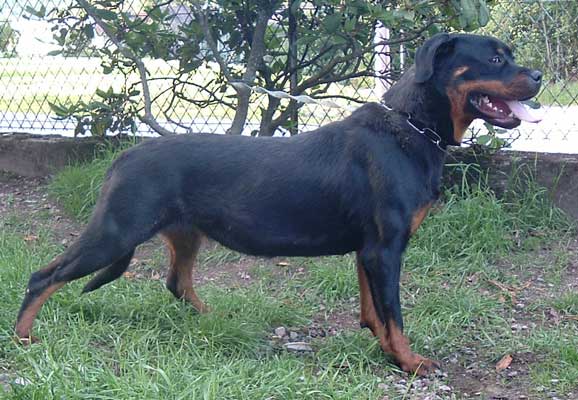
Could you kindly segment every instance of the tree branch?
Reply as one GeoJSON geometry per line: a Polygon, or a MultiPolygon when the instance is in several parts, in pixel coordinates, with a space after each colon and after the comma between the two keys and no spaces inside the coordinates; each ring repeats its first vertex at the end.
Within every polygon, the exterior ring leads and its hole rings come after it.
{"type": "Polygon", "coordinates": [[[161,126],[155,118],[152,112],[152,107],[150,91],[148,84],[146,67],[143,62],[130,48],[126,46],[115,36],[115,32],[94,12],[94,7],[85,0],[77,0],[78,3],[103,31],[109,39],[118,49],[123,56],[135,63],[139,74],[143,91],[144,109],[144,115],[139,117],[139,118],[161,136],[172,135],[176,132],[168,130],[161,126]]]}

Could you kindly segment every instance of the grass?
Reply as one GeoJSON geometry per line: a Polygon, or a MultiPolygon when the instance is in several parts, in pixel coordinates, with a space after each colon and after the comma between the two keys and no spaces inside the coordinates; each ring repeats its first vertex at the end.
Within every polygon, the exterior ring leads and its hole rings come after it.
{"type": "Polygon", "coordinates": [[[48,188],[49,194],[56,198],[63,208],[68,214],[81,221],[86,222],[90,216],[97,199],[106,171],[122,151],[129,147],[133,143],[127,143],[119,147],[114,147],[105,145],[100,149],[94,161],[88,163],[69,166],[55,176],[48,188]]]}
{"type": "MultiPolygon", "coordinates": [[[[277,261],[255,260],[256,278],[246,285],[230,287],[210,284],[199,287],[200,296],[215,309],[211,314],[197,315],[186,305],[175,301],[158,280],[121,279],[89,295],[77,296],[84,282],[73,282],[50,299],[37,321],[36,330],[43,342],[23,349],[10,341],[15,316],[30,272],[45,264],[62,249],[51,238],[50,231],[39,231],[22,218],[2,216],[0,220],[0,288],[5,312],[0,314],[0,374],[23,378],[26,385],[12,384],[8,399],[88,398],[95,399],[351,399],[412,398],[407,387],[402,391],[384,383],[397,373],[366,330],[351,329],[334,315],[354,321],[358,293],[354,256],[288,260],[290,265],[278,266],[277,261]],[[313,324],[337,327],[339,335],[311,340],[316,353],[305,355],[290,354],[270,338],[276,326],[305,328],[313,324]],[[33,228],[38,240],[26,241],[33,228]]],[[[543,248],[550,248],[576,232],[565,216],[550,206],[546,191],[532,185],[520,192],[519,183],[532,177],[520,170],[505,197],[500,199],[482,185],[466,186],[446,191],[443,202],[412,239],[405,258],[402,295],[406,329],[415,350],[437,359],[458,358],[457,368],[450,365],[448,384],[459,386],[464,364],[492,372],[497,361],[505,354],[535,353],[535,359],[529,366],[528,383],[521,382],[519,391],[537,397],[554,390],[561,398],[578,388],[578,325],[570,318],[555,326],[543,318],[551,307],[563,317],[578,314],[578,299],[575,293],[562,290],[565,267],[572,256],[562,247],[544,254],[543,248]],[[521,318],[514,303],[489,281],[495,281],[516,286],[538,271],[553,287],[549,295],[524,298],[536,328],[520,334],[512,331],[511,320],[521,318]]],[[[73,216],[85,220],[91,211],[103,173],[117,153],[107,148],[100,159],[88,165],[69,167],[52,182],[49,191],[73,216]]],[[[246,258],[219,246],[206,249],[200,257],[203,270],[219,269],[246,258]]],[[[452,395],[442,391],[437,394],[449,399],[452,395]]]]}

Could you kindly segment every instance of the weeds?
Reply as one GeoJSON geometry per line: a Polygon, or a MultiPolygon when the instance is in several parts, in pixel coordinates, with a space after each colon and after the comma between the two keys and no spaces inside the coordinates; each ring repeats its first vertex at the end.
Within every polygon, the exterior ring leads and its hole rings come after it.
{"type": "MultiPolygon", "coordinates": [[[[213,313],[198,315],[186,304],[175,301],[159,280],[121,279],[93,293],[78,297],[83,282],[74,282],[51,298],[37,320],[37,332],[44,342],[24,349],[10,341],[14,320],[29,273],[43,265],[60,250],[47,232],[36,232],[38,240],[27,242],[27,223],[15,224],[13,218],[4,215],[0,221],[0,286],[6,312],[0,314],[0,371],[26,380],[24,385],[12,384],[9,398],[182,399],[352,399],[411,398],[409,386],[400,391],[383,383],[385,378],[397,374],[367,330],[349,330],[331,315],[338,311],[351,321],[357,319],[357,282],[354,256],[290,260],[291,264],[280,267],[273,261],[253,261],[269,270],[243,287],[201,286],[198,294],[213,307],[213,313]],[[284,351],[270,339],[275,326],[308,327],[312,321],[325,326],[338,326],[339,335],[311,339],[315,354],[297,355],[284,351]],[[326,305],[332,311],[319,314],[320,304],[326,305]]],[[[564,276],[568,264],[576,258],[563,247],[535,256],[540,249],[562,243],[574,230],[561,212],[550,205],[547,193],[532,183],[531,176],[522,172],[511,181],[504,196],[499,198],[482,183],[465,184],[444,193],[444,202],[435,210],[412,239],[405,258],[402,294],[406,330],[416,350],[437,359],[457,358],[458,365],[447,364],[451,386],[467,371],[463,365],[494,374],[494,363],[504,354],[525,353],[536,355],[528,367],[530,383],[519,382],[520,392],[541,398],[554,390],[561,398],[577,388],[578,372],[578,325],[571,317],[578,313],[576,293],[552,288],[549,298],[528,298],[524,315],[509,301],[500,300],[500,291],[488,281],[515,282],[519,273],[564,276]],[[537,326],[521,333],[512,331],[511,323],[522,315],[537,326]],[[550,307],[561,315],[559,325],[545,323],[545,315],[550,307]]],[[[86,220],[97,196],[100,179],[116,153],[107,149],[102,158],[86,166],[73,166],[57,177],[49,190],[71,214],[86,220]]],[[[251,262],[236,253],[218,246],[206,248],[200,258],[204,270],[240,261],[251,262]]],[[[452,398],[452,393],[437,393],[443,398],[452,398]]]]}

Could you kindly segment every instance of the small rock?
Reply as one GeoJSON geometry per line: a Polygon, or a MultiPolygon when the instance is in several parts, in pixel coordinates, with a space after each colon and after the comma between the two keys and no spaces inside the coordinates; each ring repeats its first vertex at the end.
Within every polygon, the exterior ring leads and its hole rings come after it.
{"type": "Polygon", "coordinates": [[[286,328],[281,326],[282,327],[277,327],[274,331],[276,336],[280,337],[281,338],[286,336],[287,335],[287,331],[286,328]]]}
{"type": "Polygon", "coordinates": [[[246,280],[250,280],[251,278],[251,277],[248,273],[244,272],[239,272],[238,274],[241,279],[246,280]]]}
{"type": "Polygon", "coordinates": [[[451,390],[452,390],[450,386],[446,385],[440,385],[439,388],[441,391],[447,392],[451,392],[451,390]]]}
{"type": "Polygon", "coordinates": [[[288,342],[290,343],[286,343],[283,345],[288,351],[297,352],[313,352],[312,348],[308,343],[304,342],[288,342]]]}
{"type": "Polygon", "coordinates": [[[21,377],[18,377],[14,379],[13,383],[17,385],[25,386],[31,384],[31,381],[25,378],[21,377]]]}
{"type": "Polygon", "coordinates": [[[291,331],[289,335],[290,339],[292,340],[296,340],[299,336],[297,332],[291,331]]]}
{"type": "Polygon", "coordinates": [[[514,377],[518,375],[518,372],[516,371],[511,371],[506,375],[509,377],[514,377]]]}

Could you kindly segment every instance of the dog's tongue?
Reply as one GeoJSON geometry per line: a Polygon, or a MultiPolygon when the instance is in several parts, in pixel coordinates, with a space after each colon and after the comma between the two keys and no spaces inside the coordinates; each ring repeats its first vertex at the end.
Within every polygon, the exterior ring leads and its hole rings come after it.
{"type": "Polygon", "coordinates": [[[516,117],[521,120],[533,123],[541,122],[543,116],[533,110],[526,107],[519,101],[505,101],[508,106],[514,115],[516,117]]]}

